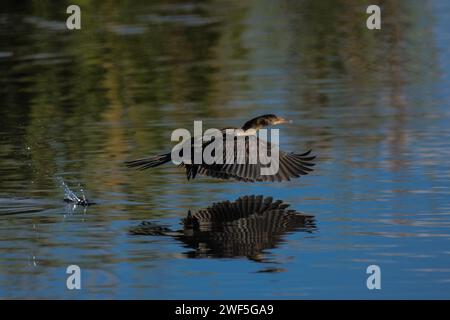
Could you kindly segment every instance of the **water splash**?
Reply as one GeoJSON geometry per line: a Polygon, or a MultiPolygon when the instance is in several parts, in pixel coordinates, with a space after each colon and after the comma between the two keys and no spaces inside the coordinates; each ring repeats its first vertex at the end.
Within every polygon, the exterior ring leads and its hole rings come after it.
{"type": "Polygon", "coordinates": [[[72,203],[76,205],[87,206],[94,204],[95,203],[91,202],[87,199],[83,188],[80,185],[80,191],[81,195],[79,196],[69,188],[62,178],[58,178],[63,189],[64,193],[64,201],[67,202],[72,203]]]}

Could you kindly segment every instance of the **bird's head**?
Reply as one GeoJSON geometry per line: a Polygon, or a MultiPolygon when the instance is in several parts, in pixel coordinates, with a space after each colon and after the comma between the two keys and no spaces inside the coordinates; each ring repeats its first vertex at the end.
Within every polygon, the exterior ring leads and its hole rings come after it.
{"type": "Polygon", "coordinates": [[[260,130],[258,129],[272,125],[282,124],[287,123],[291,123],[292,121],[275,115],[273,114],[267,114],[252,119],[245,123],[242,128],[245,132],[249,129],[260,130]]]}

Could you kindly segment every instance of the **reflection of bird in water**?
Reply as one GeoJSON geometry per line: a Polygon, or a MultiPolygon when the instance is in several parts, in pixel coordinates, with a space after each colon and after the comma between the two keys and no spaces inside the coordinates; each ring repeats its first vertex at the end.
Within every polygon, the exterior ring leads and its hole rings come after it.
{"type": "MultiPolygon", "coordinates": [[[[270,142],[265,141],[257,136],[257,131],[262,128],[272,125],[280,124],[290,122],[283,118],[270,114],[257,117],[245,123],[241,130],[235,130],[238,128],[225,128],[220,131],[223,139],[223,162],[216,161],[209,164],[203,162],[200,164],[194,164],[194,145],[199,139],[197,136],[185,142],[191,150],[191,164],[183,162],[179,165],[186,168],[187,179],[194,179],[197,174],[201,174],[222,179],[234,179],[240,181],[252,182],[259,181],[284,181],[299,177],[307,174],[312,171],[313,163],[310,162],[316,157],[309,155],[311,151],[306,152],[302,154],[290,153],[279,151],[279,170],[269,174],[262,174],[261,169],[270,166],[265,160],[261,161],[259,157],[255,160],[250,159],[258,154],[270,155],[272,147],[270,142]],[[225,142],[227,138],[236,143],[239,136],[244,136],[245,146],[242,151],[238,151],[238,148],[231,147],[227,147],[225,142]],[[252,136],[257,140],[255,146],[249,142],[252,136]],[[228,129],[232,129],[231,138],[228,129]]],[[[136,167],[139,169],[145,169],[159,166],[172,160],[171,152],[146,158],[126,162],[127,167],[136,167]]],[[[201,142],[201,152],[215,139],[213,138],[209,141],[201,142]]],[[[215,155],[215,151],[211,153],[215,155]]],[[[182,150],[180,154],[182,157],[182,150]]]]}
{"type": "Polygon", "coordinates": [[[130,230],[132,235],[163,235],[172,236],[194,250],[186,254],[193,258],[210,257],[235,257],[244,256],[256,261],[263,261],[263,250],[277,247],[283,240],[282,238],[285,234],[300,231],[311,233],[315,230],[315,220],[313,216],[301,214],[293,210],[288,209],[289,205],[280,200],[275,201],[270,197],[256,196],[252,195],[238,198],[235,202],[226,201],[214,204],[193,214],[189,211],[187,217],[182,220],[183,230],[173,231],[169,228],[145,221],[130,230]]]}

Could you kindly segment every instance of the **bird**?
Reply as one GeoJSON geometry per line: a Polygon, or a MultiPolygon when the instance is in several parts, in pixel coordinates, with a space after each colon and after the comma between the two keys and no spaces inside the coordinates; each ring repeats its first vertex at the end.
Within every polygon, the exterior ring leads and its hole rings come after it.
{"type": "Polygon", "coordinates": [[[169,227],[149,221],[144,221],[128,230],[130,235],[151,236],[169,236],[183,243],[189,248],[195,249],[185,254],[191,258],[203,258],[210,257],[221,258],[246,257],[257,262],[264,262],[264,250],[275,248],[283,241],[283,236],[289,233],[298,232],[313,233],[317,230],[314,216],[301,213],[289,208],[289,204],[281,200],[274,200],[271,196],[255,195],[240,196],[236,201],[223,201],[215,203],[206,208],[197,211],[193,213],[189,210],[186,218],[181,220],[183,230],[173,230],[169,227]]]}
{"type": "MultiPolygon", "coordinates": [[[[270,126],[281,124],[290,123],[291,121],[273,114],[267,114],[253,118],[248,121],[240,128],[227,127],[220,130],[223,140],[224,141],[230,137],[235,142],[238,138],[243,137],[245,142],[243,151],[237,151],[237,148],[227,148],[224,142],[223,152],[223,159],[232,159],[228,161],[209,163],[196,163],[193,161],[183,161],[178,165],[185,168],[187,180],[194,179],[199,174],[215,178],[226,180],[232,179],[236,181],[251,182],[276,182],[289,181],[293,178],[298,178],[311,172],[315,163],[310,162],[316,158],[310,154],[312,150],[302,153],[286,152],[279,149],[278,164],[278,170],[270,174],[264,174],[262,168],[268,168],[268,164],[259,159],[255,162],[250,161],[251,155],[261,152],[266,155],[270,154],[272,149],[275,145],[270,142],[266,141],[258,136],[258,131],[263,128],[270,126]],[[252,137],[256,142],[256,146],[250,142],[252,137]],[[240,163],[237,159],[243,157],[240,163]]],[[[125,162],[126,166],[132,168],[136,168],[142,170],[159,166],[172,161],[172,154],[170,152],[162,154],[125,162]]],[[[194,150],[195,143],[199,141],[197,136],[185,142],[186,146],[194,150]]],[[[214,137],[207,141],[201,140],[201,150],[205,150],[206,147],[216,139],[214,137]]]]}

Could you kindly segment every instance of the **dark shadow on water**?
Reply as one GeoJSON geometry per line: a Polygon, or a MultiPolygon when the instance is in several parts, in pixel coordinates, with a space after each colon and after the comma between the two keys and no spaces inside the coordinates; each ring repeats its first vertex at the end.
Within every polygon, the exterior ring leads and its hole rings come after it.
{"type": "Polygon", "coordinates": [[[279,200],[274,201],[272,197],[267,197],[251,195],[241,197],[233,202],[225,201],[213,204],[209,207],[193,213],[189,211],[186,218],[182,219],[183,230],[173,230],[166,226],[152,222],[146,221],[135,227],[131,228],[129,232],[133,235],[170,236],[184,243],[185,247],[192,249],[184,254],[190,258],[203,258],[207,257],[222,258],[246,257],[254,261],[263,262],[267,261],[264,256],[264,250],[276,248],[283,242],[283,237],[289,233],[298,232],[313,233],[316,229],[315,218],[310,215],[306,215],[288,208],[289,204],[279,200]]]}
{"type": "Polygon", "coordinates": [[[26,198],[15,198],[17,197],[9,198],[4,198],[0,197],[0,217],[3,216],[23,214],[39,213],[52,207],[52,204],[47,203],[39,200],[26,198]]]}

